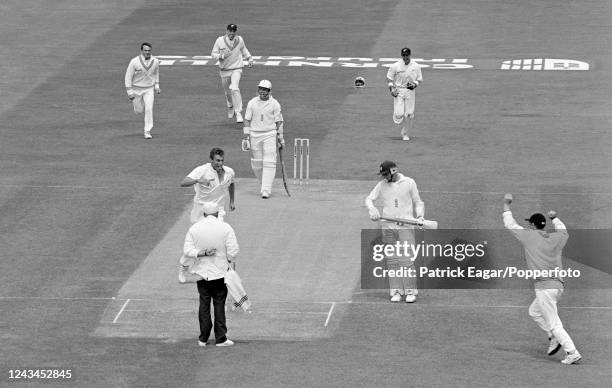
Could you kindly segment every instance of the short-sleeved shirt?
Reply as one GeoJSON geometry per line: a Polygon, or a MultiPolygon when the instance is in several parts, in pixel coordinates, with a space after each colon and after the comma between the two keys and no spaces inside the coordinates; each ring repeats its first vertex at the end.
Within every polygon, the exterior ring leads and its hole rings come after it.
{"type": "Polygon", "coordinates": [[[394,82],[395,86],[400,87],[406,87],[408,82],[409,81],[413,82],[418,81],[419,83],[423,80],[420,66],[412,59],[408,65],[405,64],[403,60],[399,60],[399,61],[391,65],[388,70],[387,74],[387,78],[394,82]]]}
{"type": "Polygon", "coordinates": [[[250,132],[267,132],[272,130],[276,130],[276,122],[282,122],[283,120],[280,103],[271,96],[265,101],[261,100],[259,96],[253,98],[248,102],[244,118],[250,121],[250,132]]]}
{"type": "Polygon", "coordinates": [[[214,169],[210,163],[208,163],[197,167],[187,175],[190,178],[196,180],[202,178],[210,180],[210,184],[208,187],[199,183],[194,184],[195,195],[194,198],[194,202],[198,203],[209,202],[216,202],[220,207],[224,207],[226,201],[229,195],[228,188],[230,184],[234,183],[235,173],[233,169],[227,166],[223,166],[224,174],[223,182],[222,180],[220,183],[218,173],[214,169]]]}

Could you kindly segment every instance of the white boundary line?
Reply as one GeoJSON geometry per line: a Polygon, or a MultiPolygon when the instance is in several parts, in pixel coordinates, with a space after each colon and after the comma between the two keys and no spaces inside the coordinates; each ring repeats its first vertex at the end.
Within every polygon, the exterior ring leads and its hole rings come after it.
{"type": "Polygon", "coordinates": [[[328,312],[326,320],[324,324],[324,327],[327,327],[334,309],[336,302],[332,302],[329,312],[328,312]]]}
{"type": "Polygon", "coordinates": [[[117,314],[112,322],[113,324],[117,323],[117,321],[119,317],[122,313],[130,301],[130,299],[127,299],[120,310],[117,314]]]}

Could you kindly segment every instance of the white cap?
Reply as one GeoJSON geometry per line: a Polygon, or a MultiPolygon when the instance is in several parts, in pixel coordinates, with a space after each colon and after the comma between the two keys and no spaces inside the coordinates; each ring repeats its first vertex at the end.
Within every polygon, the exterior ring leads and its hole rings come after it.
{"type": "Polygon", "coordinates": [[[217,203],[213,202],[204,202],[203,205],[203,213],[206,215],[210,215],[215,214],[219,212],[219,207],[217,203]]]}
{"type": "Polygon", "coordinates": [[[258,87],[261,87],[266,88],[271,90],[272,86],[271,82],[268,80],[261,80],[258,85],[258,87]]]}

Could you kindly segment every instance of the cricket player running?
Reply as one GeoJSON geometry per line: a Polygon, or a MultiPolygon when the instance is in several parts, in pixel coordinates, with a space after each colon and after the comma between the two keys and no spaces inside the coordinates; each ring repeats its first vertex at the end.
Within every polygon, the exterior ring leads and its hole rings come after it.
{"type": "Polygon", "coordinates": [[[152,45],[146,42],[141,44],[141,54],[130,61],[125,74],[125,85],[128,98],[132,101],[134,112],[139,114],[144,112],[144,139],[152,139],[151,131],[153,127],[153,116],[154,92],[160,95],[161,91],[159,84],[159,60],[151,55],[152,49],[152,45]]]}
{"type": "MultiPolygon", "coordinates": [[[[557,216],[556,211],[549,211],[548,215],[557,233],[549,233],[544,230],[546,223],[546,217],[539,213],[534,214],[527,220],[530,226],[526,229],[518,224],[513,217],[510,207],[512,200],[511,194],[505,194],[504,201],[503,221],[505,226],[524,246],[527,269],[552,272],[556,269],[562,270],[562,250],[568,240],[569,235],[564,224],[557,216]]],[[[562,346],[567,356],[560,362],[564,364],[576,364],[583,358],[577,350],[571,338],[564,328],[557,311],[557,303],[564,290],[563,279],[559,277],[540,277],[535,280],[535,298],[529,308],[529,316],[548,334],[549,342],[547,354],[554,355],[562,346]]]]}
{"type": "Polygon", "coordinates": [[[397,127],[401,129],[402,140],[406,141],[410,141],[409,132],[413,129],[413,124],[415,105],[415,89],[421,84],[423,80],[420,66],[411,59],[411,49],[402,47],[401,52],[402,59],[390,66],[387,73],[387,80],[389,89],[394,99],[394,105],[393,120],[397,127]]]}
{"type": "MultiPolygon", "coordinates": [[[[371,220],[376,222],[381,216],[378,209],[374,205],[374,201],[381,197],[383,204],[383,217],[396,218],[415,218],[424,221],[424,203],[420,198],[416,183],[413,179],[399,173],[397,165],[391,161],[384,161],[380,166],[379,174],[383,177],[369,194],[365,200],[371,220]]],[[[382,229],[383,243],[388,244],[395,244],[399,241],[402,245],[406,242],[411,245],[415,243],[414,225],[398,225],[392,222],[381,220],[380,224],[382,229]]],[[[418,294],[416,277],[389,277],[391,302],[399,302],[404,294],[406,303],[414,303],[418,294]]],[[[395,255],[386,259],[387,269],[396,271],[404,267],[415,269],[414,258],[395,255]]]]}
{"type": "Polygon", "coordinates": [[[197,167],[188,174],[180,183],[181,187],[186,187],[193,186],[195,191],[194,200],[194,204],[190,216],[190,221],[192,225],[202,218],[202,211],[204,202],[215,202],[219,207],[218,219],[223,221],[226,214],[226,206],[229,195],[229,211],[235,211],[234,199],[235,193],[235,185],[234,181],[235,173],[233,169],[224,165],[224,150],[215,147],[211,150],[209,155],[211,162],[197,167]]]}
{"type": "Polygon", "coordinates": [[[262,80],[258,85],[258,96],[253,98],[248,102],[245,114],[245,121],[243,142],[248,145],[242,148],[246,150],[250,148],[252,153],[251,160],[252,170],[262,185],[260,191],[262,198],[266,199],[270,197],[276,170],[277,154],[277,144],[282,148],[285,144],[283,136],[283,118],[280,104],[271,94],[272,83],[267,80],[262,80]]]}
{"type": "Polygon", "coordinates": [[[226,30],[226,34],[217,38],[214,44],[211,55],[218,63],[222,85],[225,95],[228,111],[228,118],[230,119],[236,116],[236,122],[243,123],[242,109],[243,105],[239,85],[243,66],[244,68],[243,59],[247,59],[249,69],[253,64],[253,60],[251,55],[245,44],[244,39],[240,36],[236,34],[238,26],[234,24],[229,24],[226,30]]]}

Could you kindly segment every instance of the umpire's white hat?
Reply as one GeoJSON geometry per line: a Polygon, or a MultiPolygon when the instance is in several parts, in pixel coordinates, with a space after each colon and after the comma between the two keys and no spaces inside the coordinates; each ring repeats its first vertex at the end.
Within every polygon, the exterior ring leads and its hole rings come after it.
{"type": "Polygon", "coordinates": [[[268,80],[261,80],[258,85],[258,87],[266,88],[271,90],[272,86],[271,82],[268,80]]]}
{"type": "Polygon", "coordinates": [[[213,202],[204,202],[203,205],[203,213],[206,215],[211,215],[215,214],[219,212],[219,207],[217,203],[213,202]]]}

